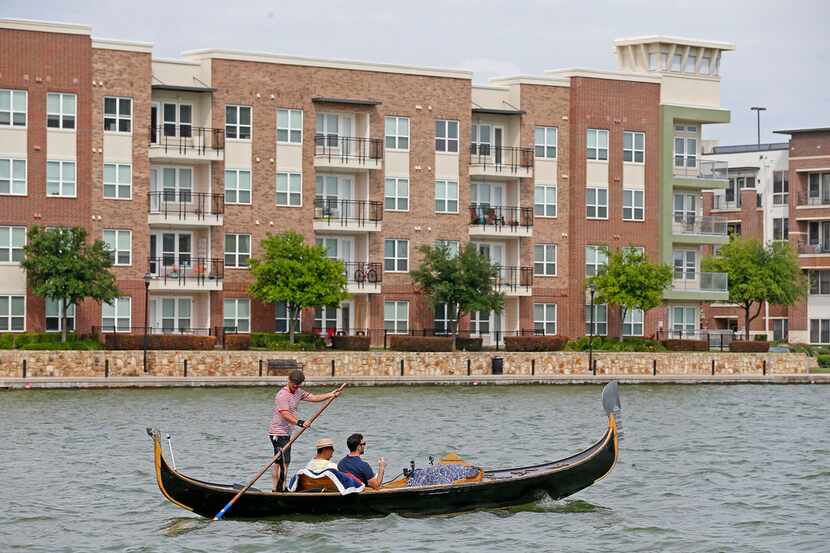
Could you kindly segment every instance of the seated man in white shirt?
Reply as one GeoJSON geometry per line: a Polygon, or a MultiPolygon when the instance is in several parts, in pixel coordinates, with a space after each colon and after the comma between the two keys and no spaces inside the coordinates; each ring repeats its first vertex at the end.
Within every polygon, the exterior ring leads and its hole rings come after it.
{"type": "Polygon", "coordinates": [[[316,444],[316,450],[317,452],[314,458],[307,464],[305,468],[313,472],[318,473],[328,469],[332,469],[337,470],[337,464],[332,462],[331,460],[334,450],[334,445],[332,440],[328,438],[320,438],[316,444]]]}

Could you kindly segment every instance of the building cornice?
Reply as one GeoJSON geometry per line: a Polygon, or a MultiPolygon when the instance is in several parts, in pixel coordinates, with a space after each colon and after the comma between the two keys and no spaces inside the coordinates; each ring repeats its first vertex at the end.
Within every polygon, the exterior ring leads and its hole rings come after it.
{"type": "Polygon", "coordinates": [[[40,32],[71,34],[91,36],[91,26],[82,24],[78,24],[58,22],[23,19],[0,19],[0,29],[18,30],[40,32]]]}
{"type": "Polygon", "coordinates": [[[494,77],[489,82],[496,86],[525,85],[535,85],[561,87],[570,87],[570,80],[566,78],[551,77],[528,75],[512,75],[514,76],[494,77]]]}
{"type": "Polygon", "coordinates": [[[92,46],[93,48],[143,53],[152,54],[153,44],[148,42],[129,41],[116,39],[99,38],[93,37],[92,42],[92,46]]]}
{"type": "Polygon", "coordinates": [[[580,68],[564,68],[566,69],[549,70],[545,70],[544,74],[551,77],[570,78],[576,77],[637,82],[660,84],[660,78],[655,76],[641,73],[611,71],[580,68]]]}
{"type": "Polygon", "coordinates": [[[643,44],[665,43],[696,47],[708,48],[729,51],[734,51],[736,47],[735,43],[690,38],[678,37],[663,35],[648,35],[644,36],[621,38],[614,41],[615,46],[623,46],[643,44]]]}

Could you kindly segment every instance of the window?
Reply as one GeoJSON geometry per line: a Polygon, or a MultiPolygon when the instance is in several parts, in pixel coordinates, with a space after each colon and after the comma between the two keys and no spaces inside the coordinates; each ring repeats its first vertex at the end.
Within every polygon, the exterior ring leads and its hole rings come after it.
{"type": "Polygon", "coordinates": [[[223,326],[227,329],[234,329],[238,332],[242,333],[246,333],[250,332],[250,299],[224,299],[224,311],[223,326]]]}
{"type": "Polygon", "coordinates": [[[673,54],[671,62],[671,71],[674,71],[678,72],[682,70],[682,54],[673,54]]]}
{"type": "Polygon", "coordinates": [[[276,178],[276,203],[278,206],[299,207],[302,205],[302,179],[300,173],[278,172],[276,178]]]}
{"type": "Polygon", "coordinates": [[[435,211],[438,213],[458,213],[459,209],[458,202],[458,186],[457,182],[444,180],[437,180],[435,183],[435,211]]]}
{"type": "MultiPolygon", "coordinates": [[[[63,300],[46,298],[45,305],[45,319],[47,332],[60,332],[62,329],[62,322],[63,300]]],[[[75,332],[75,304],[69,304],[67,310],[66,328],[68,332],[75,332]]]]}
{"type": "Polygon", "coordinates": [[[674,337],[680,337],[684,335],[694,335],[698,328],[698,320],[697,308],[693,307],[679,306],[672,306],[670,311],[671,323],[671,331],[674,337]]]}
{"type": "Polygon", "coordinates": [[[104,97],[104,130],[108,132],[113,132],[130,133],[132,126],[132,99],[123,97],[104,97]]]}
{"type": "Polygon", "coordinates": [[[535,155],[536,158],[551,159],[556,159],[557,155],[557,127],[536,127],[534,131],[535,155]]]}
{"type": "Polygon", "coordinates": [[[674,273],[673,278],[680,280],[694,280],[696,277],[696,273],[697,263],[696,265],[697,254],[697,250],[675,250],[673,253],[673,263],[674,273]]]}
{"type": "Polygon", "coordinates": [[[644,147],[645,139],[645,133],[639,132],[626,131],[623,135],[623,161],[627,162],[640,164],[644,163],[644,159],[645,151],[644,147]]]}
{"type": "Polygon", "coordinates": [[[103,192],[104,198],[111,199],[131,199],[132,195],[132,173],[130,164],[104,164],[103,169],[103,192]]]}
{"type": "Polygon", "coordinates": [[[641,246],[624,246],[621,251],[626,255],[632,255],[630,256],[636,255],[645,258],[646,254],[645,251],[645,247],[641,246]]]}
{"type": "Polygon", "coordinates": [[[225,172],[224,193],[225,195],[224,200],[226,204],[251,204],[251,173],[249,170],[233,169],[227,169],[225,172]]]}
{"type": "Polygon", "coordinates": [[[659,54],[655,52],[648,53],[648,67],[649,71],[654,71],[658,70],[658,58],[659,54]]]}
{"type": "Polygon", "coordinates": [[[640,221],[644,221],[644,191],[635,189],[623,189],[623,220],[640,221]]]}
{"type": "Polygon", "coordinates": [[[711,58],[706,56],[702,56],[700,64],[699,71],[700,74],[708,75],[711,70],[711,58]]]}
{"type": "Polygon", "coordinates": [[[491,154],[491,148],[493,141],[493,126],[488,123],[474,123],[471,128],[471,155],[490,156],[491,154]]]}
{"type": "Polygon", "coordinates": [[[226,105],[225,117],[226,121],[225,126],[226,138],[231,139],[250,140],[251,136],[251,107],[247,106],[231,105],[226,105]]]}
{"type": "Polygon", "coordinates": [[[448,334],[453,333],[457,322],[455,318],[453,317],[457,311],[456,307],[445,303],[441,303],[436,306],[434,320],[434,331],[436,335],[443,334],[448,334]]]}
{"type": "Polygon", "coordinates": [[[161,310],[160,314],[161,330],[164,332],[170,332],[174,331],[185,332],[189,331],[191,327],[192,301],[190,298],[161,298],[159,301],[161,310]]]}
{"type": "Polygon", "coordinates": [[[815,253],[827,253],[830,249],[830,222],[826,221],[808,221],[807,226],[807,243],[811,246],[813,246],[815,253]]]}
{"type": "Polygon", "coordinates": [[[23,258],[23,248],[26,238],[26,227],[0,226],[0,263],[19,263],[23,258]]]}
{"type": "MultiPolygon", "coordinates": [[[[694,136],[685,136],[675,135],[674,140],[674,166],[677,168],[692,168],[697,167],[697,139],[695,131],[694,136]]],[[[696,127],[684,127],[687,129],[696,129],[696,127]]],[[[689,130],[685,130],[684,133],[689,133],[689,130]]]]}
{"type": "Polygon", "coordinates": [[[810,285],[810,295],[830,295],[830,270],[812,270],[808,272],[810,285]]]}
{"type": "Polygon", "coordinates": [[[830,204],[830,173],[810,173],[808,176],[808,204],[813,205],[825,205],[830,204]]]}
{"type": "Polygon", "coordinates": [[[784,241],[788,240],[789,233],[788,226],[788,217],[782,218],[773,218],[773,240],[780,241],[784,241]]]}
{"type": "Polygon", "coordinates": [[[251,234],[225,234],[225,250],[224,255],[226,268],[247,268],[251,252],[251,234]]]}
{"type": "Polygon", "coordinates": [[[385,146],[387,149],[400,150],[409,150],[409,118],[405,117],[390,116],[385,118],[385,146]]]}
{"type": "Polygon", "coordinates": [[[75,162],[65,161],[47,161],[47,196],[52,197],[76,197],[76,191],[75,162]]]}
{"type": "Polygon", "coordinates": [[[607,188],[596,188],[590,187],[586,189],[586,206],[587,210],[586,215],[589,219],[608,219],[608,192],[607,188]]]}
{"type": "Polygon", "coordinates": [[[594,129],[587,129],[587,159],[604,161],[608,160],[608,130],[594,129]]]}
{"type": "MultiPolygon", "coordinates": [[[[608,329],[608,318],[607,320],[608,310],[606,304],[594,304],[593,321],[593,336],[606,336],[608,329]]],[[[586,335],[591,335],[591,307],[589,303],[585,308],[586,317],[585,318],[585,331],[586,335]]]]}
{"type": "Polygon", "coordinates": [[[112,263],[116,266],[126,266],[131,265],[131,231],[127,230],[103,230],[103,239],[110,251],[112,263]]]}
{"type": "Polygon", "coordinates": [[[315,307],[313,328],[322,330],[337,329],[337,313],[338,309],[337,305],[327,305],[329,306],[315,307]]]}
{"type": "Polygon", "coordinates": [[[458,130],[458,121],[452,120],[436,120],[436,152],[445,152],[458,153],[458,148],[459,137],[458,130]]]}
{"type": "Polygon", "coordinates": [[[632,308],[627,309],[623,324],[623,336],[643,336],[644,332],[644,313],[642,309],[632,308]]]}
{"type": "Polygon", "coordinates": [[[605,267],[607,264],[607,259],[608,251],[606,246],[589,245],[585,247],[586,269],[586,276],[594,276],[598,274],[601,268],[605,267]]]}
{"type": "Polygon", "coordinates": [[[105,332],[131,332],[131,297],[119,297],[114,299],[111,303],[102,303],[102,330],[105,332]]]}
{"type": "Polygon", "coordinates": [[[408,240],[390,239],[384,240],[384,271],[393,272],[408,272],[408,240]]]}
{"type": "Polygon", "coordinates": [[[788,194],[789,190],[788,171],[773,171],[773,205],[786,205],[789,203],[788,194]]]}
{"type": "Polygon", "coordinates": [[[183,202],[190,203],[192,200],[193,186],[193,169],[189,167],[161,167],[162,187],[162,197],[164,202],[183,202]]]}
{"type": "Polygon", "coordinates": [[[455,240],[439,240],[441,239],[435,241],[435,247],[443,247],[447,248],[449,252],[451,257],[455,257],[459,254],[460,246],[459,241],[455,240]]]}
{"type": "Polygon", "coordinates": [[[534,322],[534,334],[553,335],[557,335],[556,318],[557,305],[553,303],[533,303],[534,322]]]}
{"type": "MultiPolygon", "coordinates": [[[[283,300],[275,303],[275,331],[278,333],[288,333],[290,329],[290,317],[289,304],[283,300]]],[[[295,332],[300,332],[301,328],[300,316],[295,323],[295,332]]]]}
{"type": "Polygon", "coordinates": [[[25,296],[4,295],[0,295],[0,332],[20,332],[25,331],[25,320],[26,316],[25,307],[25,296]]]}
{"type": "Polygon", "coordinates": [[[71,129],[75,129],[76,101],[76,95],[67,93],[47,93],[47,128],[71,129]]]}
{"type": "Polygon", "coordinates": [[[192,137],[192,132],[193,106],[189,104],[165,103],[162,106],[163,128],[163,135],[169,137],[192,137]]]}
{"type": "Polygon", "coordinates": [[[694,73],[696,68],[697,62],[697,55],[688,54],[686,61],[686,67],[685,71],[688,73],[694,73]]]}
{"type": "Polygon", "coordinates": [[[27,161],[24,159],[18,159],[4,158],[0,160],[0,195],[16,195],[25,196],[27,193],[27,161]]]}
{"type": "MultiPolygon", "coordinates": [[[[826,344],[830,343],[830,319],[810,319],[810,343],[815,344],[826,344]]],[[[3,296],[0,296],[0,301],[2,301],[3,296]]],[[[0,303],[0,309],[2,309],[2,303],[0,303]]]]}
{"type": "Polygon", "coordinates": [[[698,198],[696,194],[680,193],[675,193],[673,205],[673,218],[674,222],[689,225],[694,225],[697,214],[697,202],[698,198]]]}
{"type": "Polygon", "coordinates": [[[0,90],[0,126],[17,127],[25,127],[27,123],[27,92],[16,90],[0,90]]]}
{"type": "Polygon", "coordinates": [[[385,180],[384,209],[391,211],[409,211],[409,181],[407,178],[387,177],[385,180]]]}
{"type": "Polygon", "coordinates": [[[384,301],[384,330],[393,333],[403,333],[408,332],[408,325],[409,305],[409,301],[384,301]]]}
{"type": "Polygon", "coordinates": [[[302,144],[303,115],[303,110],[297,109],[288,109],[280,108],[277,113],[277,139],[278,143],[295,144],[302,144]]]}
{"type": "Polygon", "coordinates": [[[556,244],[536,244],[534,247],[534,276],[556,276],[556,244]]]}
{"type": "Polygon", "coordinates": [[[557,217],[557,187],[553,185],[536,185],[534,192],[534,215],[541,217],[557,217]]]}
{"type": "Polygon", "coordinates": [[[788,341],[788,319],[772,319],[773,335],[773,341],[781,342],[782,341],[788,341]]]}

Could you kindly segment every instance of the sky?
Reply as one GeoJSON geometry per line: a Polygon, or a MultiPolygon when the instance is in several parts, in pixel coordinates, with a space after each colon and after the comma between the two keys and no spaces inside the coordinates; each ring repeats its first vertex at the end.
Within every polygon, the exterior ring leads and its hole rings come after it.
{"type": "Polygon", "coordinates": [[[721,104],[732,111],[732,124],[705,126],[704,138],[718,139],[723,144],[751,144],[756,142],[756,114],[748,109],[754,105],[768,108],[761,116],[761,142],[786,142],[787,136],[774,134],[772,130],[830,126],[830,3],[826,0],[791,0],[785,3],[766,0],[712,0],[679,1],[607,0],[603,2],[546,0],[501,2],[473,0],[417,0],[413,2],[346,0],[284,1],[143,0],[139,1],[0,0],[0,17],[22,18],[90,24],[95,37],[153,42],[155,57],[177,57],[183,51],[202,48],[224,48],[319,57],[466,69],[475,72],[474,82],[485,83],[490,77],[517,74],[541,74],[543,70],[571,67],[614,70],[613,39],[658,34],[736,43],[737,51],[725,53],[721,66],[721,104]]]}

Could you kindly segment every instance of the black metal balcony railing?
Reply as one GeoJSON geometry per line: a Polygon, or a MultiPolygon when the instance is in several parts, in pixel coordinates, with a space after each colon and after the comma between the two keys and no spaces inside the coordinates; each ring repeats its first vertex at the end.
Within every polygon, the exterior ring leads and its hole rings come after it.
{"type": "Polygon", "coordinates": [[[470,143],[470,165],[474,167],[480,167],[484,169],[492,169],[498,172],[518,173],[520,171],[528,171],[534,167],[534,150],[531,148],[496,146],[488,144],[484,144],[470,143]]]}
{"type": "Polygon", "coordinates": [[[225,144],[225,129],[218,129],[192,126],[187,124],[164,124],[156,127],[150,126],[150,147],[160,148],[166,153],[185,155],[199,155],[214,154],[219,151],[223,151],[225,144]]]}
{"type": "Polygon", "coordinates": [[[172,254],[148,258],[149,272],[157,279],[165,283],[187,284],[187,283],[201,284],[223,280],[224,261],[220,259],[215,259],[196,257],[181,253],[177,255],[172,254]]]}
{"type": "Polygon", "coordinates": [[[533,224],[533,208],[527,207],[501,206],[496,206],[477,204],[470,205],[470,225],[492,226],[499,230],[506,227],[510,230],[516,230],[520,228],[529,229],[533,224]]]}
{"type": "Polygon", "coordinates": [[[224,196],[220,194],[215,194],[199,192],[193,192],[189,190],[163,190],[165,191],[150,192],[148,197],[149,201],[148,209],[150,214],[161,214],[165,219],[172,218],[184,219],[189,216],[195,216],[200,219],[204,219],[209,216],[218,217],[224,213],[224,196]]]}
{"type": "Polygon", "coordinates": [[[344,262],[344,270],[348,284],[354,284],[361,287],[363,286],[379,284],[382,282],[382,264],[373,262],[369,263],[363,262],[344,262]]]}
{"type": "Polygon", "coordinates": [[[830,206],[830,189],[821,190],[821,193],[812,195],[804,191],[800,191],[798,194],[798,206],[830,206]]]}
{"type": "Polygon", "coordinates": [[[383,213],[383,202],[374,201],[346,200],[335,198],[319,198],[315,199],[315,209],[314,218],[318,221],[324,221],[331,225],[346,225],[350,223],[355,223],[361,226],[370,225],[376,226],[382,221],[383,213]]]}
{"type": "Polygon", "coordinates": [[[797,248],[799,254],[825,254],[830,253],[830,244],[821,242],[817,243],[808,243],[803,241],[798,243],[797,248]]]}
{"type": "Polygon", "coordinates": [[[498,288],[506,288],[512,290],[516,290],[522,288],[530,288],[533,284],[533,267],[506,266],[502,266],[498,268],[498,274],[495,280],[495,286],[498,288]]]}
{"type": "Polygon", "coordinates": [[[315,134],[315,157],[330,162],[335,162],[360,166],[372,162],[377,162],[383,160],[384,145],[381,139],[315,134]]]}

